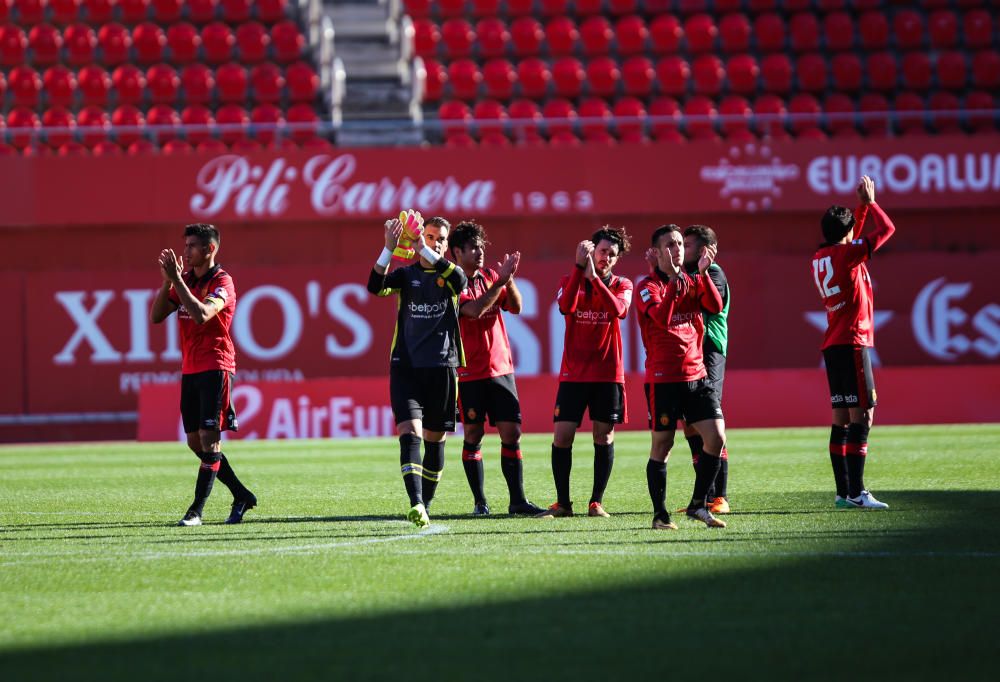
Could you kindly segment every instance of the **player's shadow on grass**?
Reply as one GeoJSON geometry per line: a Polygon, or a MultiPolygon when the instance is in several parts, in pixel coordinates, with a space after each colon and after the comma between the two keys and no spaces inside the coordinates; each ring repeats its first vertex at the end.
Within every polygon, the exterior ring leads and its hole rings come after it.
{"type": "MultiPolygon", "coordinates": [[[[513,555],[507,571],[520,572],[530,593],[520,596],[483,589],[474,601],[463,595],[447,606],[411,607],[417,585],[433,592],[445,571],[452,580],[476,581],[477,563],[435,554],[412,554],[421,544],[406,544],[411,568],[383,587],[399,598],[378,612],[289,622],[239,621],[241,613],[260,609],[235,610],[235,625],[199,632],[134,637],[92,644],[40,646],[31,650],[0,652],[0,679],[21,682],[40,680],[241,680],[301,680],[510,681],[531,680],[766,679],[843,680],[851,670],[870,680],[978,679],[996,664],[995,615],[1000,599],[994,587],[1000,570],[1000,535],[994,531],[992,510],[1000,509],[1000,491],[913,492],[879,491],[898,513],[848,512],[837,516],[866,526],[854,534],[817,534],[829,542],[810,542],[794,556],[781,556],[790,540],[779,533],[770,547],[762,537],[743,538],[748,550],[761,552],[760,558],[737,552],[715,556],[660,556],[641,568],[631,564],[643,555],[600,556],[600,540],[593,556],[539,557],[513,555]],[[584,561],[585,571],[568,572],[564,583],[558,566],[584,561]],[[890,533],[897,519],[920,532],[890,533]],[[540,566],[547,566],[549,582],[538,582],[540,566]]],[[[706,532],[706,541],[727,542],[726,531],[706,532]]],[[[328,562],[330,585],[337,585],[337,561],[328,562]]],[[[212,570],[212,564],[198,563],[190,570],[212,570]]],[[[289,617],[274,607],[273,621],[289,617]]],[[[218,575],[218,586],[225,595],[225,575],[218,575]]],[[[218,609],[230,607],[220,595],[218,609]]]]}

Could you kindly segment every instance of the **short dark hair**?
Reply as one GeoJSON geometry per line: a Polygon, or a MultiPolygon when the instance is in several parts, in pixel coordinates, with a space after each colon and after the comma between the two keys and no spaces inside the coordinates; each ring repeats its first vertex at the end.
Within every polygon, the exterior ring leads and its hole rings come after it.
{"type": "Polygon", "coordinates": [[[620,227],[613,227],[609,225],[605,225],[591,236],[591,240],[595,246],[602,240],[606,240],[615,244],[619,247],[618,256],[622,256],[629,252],[631,244],[631,239],[624,226],[620,227]]]}
{"type": "Polygon", "coordinates": [[[221,243],[221,236],[219,231],[214,225],[203,223],[190,224],[185,226],[184,237],[194,236],[200,239],[202,246],[207,247],[209,243],[215,243],[218,247],[221,243]]]}
{"type": "Polygon", "coordinates": [[[716,233],[711,227],[704,225],[696,224],[686,228],[683,233],[683,237],[693,236],[698,240],[700,246],[716,246],[718,243],[718,238],[716,233]]]}
{"type": "Polygon", "coordinates": [[[458,249],[463,250],[469,245],[479,241],[484,245],[488,244],[484,228],[479,224],[471,220],[466,220],[457,224],[452,231],[449,232],[448,245],[450,250],[458,249]]]}
{"type": "Polygon", "coordinates": [[[855,223],[855,219],[852,211],[846,207],[834,205],[827,209],[821,220],[821,230],[826,243],[833,244],[840,242],[854,227],[855,223]]]}
{"type": "Polygon", "coordinates": [[[682,234],[681,228],[675,224],[664,224],[655,229],[651,238],[651,246],[656,248],[660,238],[665,235],[672,232],[677,232],[678,234],[682,234]]]}
{"type": "Polygon", "coordinates": [[[424,221],[424,226],[433,226],[443,228],[449,232],[449,238],[451,234],[451,223],[443,217],[435,216],[424,221]]]}

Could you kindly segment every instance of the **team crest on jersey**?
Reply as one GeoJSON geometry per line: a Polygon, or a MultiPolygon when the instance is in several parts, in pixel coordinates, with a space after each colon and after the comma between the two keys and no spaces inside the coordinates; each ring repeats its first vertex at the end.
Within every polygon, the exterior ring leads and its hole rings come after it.
{"type": "Polygon", "coordinates": [[[437,287],[438,286],[442,288],[443,288],[445,284],[445,282],[444,278],[440,277],[439,276],[436,280],[437,287]]]}
{"type": "Polygon", "coordinates": [[[554,416],[556,417],[560,416],[560,406],[557,404],[554,409],[554,416]]]}
{"type": "Polygon", "coordinates": [[[469,420],[475,420],[477,415],[477,411],[473,408],[469,408],[466,413],[469,420]]]}

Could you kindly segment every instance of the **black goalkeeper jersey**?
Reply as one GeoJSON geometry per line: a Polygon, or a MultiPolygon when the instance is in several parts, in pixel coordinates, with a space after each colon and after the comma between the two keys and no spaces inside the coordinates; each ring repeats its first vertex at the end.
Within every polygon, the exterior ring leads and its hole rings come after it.
{"type": "Polygon", "coordinates": [[[463,270],[444,258],[440,258],[431,269],[424,269],[419,262],[382,275],[372,270],[367,288],[369,292],[381,297],[399,293],[397,318],[390,358],[391,365],[417,367],[457,367],[465,364],[459,329],[458,310],[459,294],[467,287],[467,278],[463,270]]]}

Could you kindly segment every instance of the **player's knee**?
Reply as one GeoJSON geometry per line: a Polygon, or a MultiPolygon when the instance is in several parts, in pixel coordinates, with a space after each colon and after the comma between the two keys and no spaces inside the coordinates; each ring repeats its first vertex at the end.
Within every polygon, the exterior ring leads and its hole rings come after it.
{"type": "Polygon", "coordinates": [[[203,430],[198,432],[198,437],[202,452],[221,452],[221,447],[220,432],[214,431],[203,430]]]}
{"type": "Polygon", "coordinates": [[[497,430],[502,442],[511,443],[519,442],[522,435],[522,431],[519,424],[511,422],[497,422],[497,430]]]}
{"type": "Polygon", "coordinates": [[[468,442],[481,442],[485,434],[485,429],[483,424],[464,424],[465,438],[468,442]]]}

